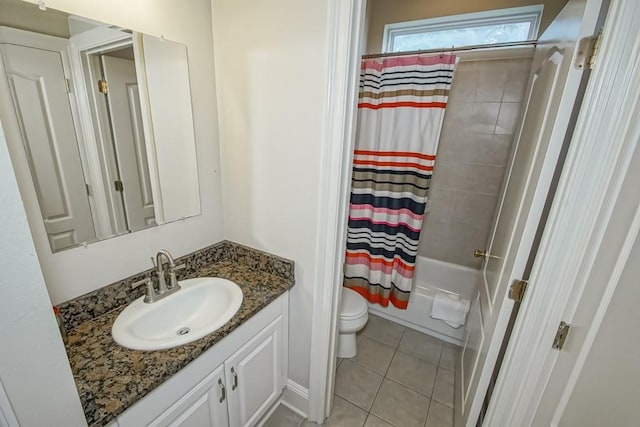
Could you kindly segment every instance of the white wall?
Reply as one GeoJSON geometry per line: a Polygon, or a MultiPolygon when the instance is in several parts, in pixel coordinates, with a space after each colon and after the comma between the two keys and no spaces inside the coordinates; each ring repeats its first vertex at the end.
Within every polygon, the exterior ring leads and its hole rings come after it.
{"type": "Polygon", "coordinates": [[[317,240],[318,198],[323,115],[326,106],[327,32],[327,3],[311,0],[275,0],[269,1],[235,0],[212,0],[213,27],[217,86],[219,99],[225,238],[293,259],[296,263],[296,285],[291,294],[290,323],[290,379],[308,388],[310,337],[314,287],[324,285],[314,283],[316,264],[315,248],[317,240]]]}
{"type": "MultiPolygon", "coordinates": [[[[217,117],[210,10],[209,0],[191,0],[187,2],[176,2],[172,0],[113,0],[108,2],[65,0],[46,0],[47,7],[132,29],[155,36],[160,36],[187,45],[201,196],[202,215],[149,229],[57,253],[51,253],[33,190],[22,191],[42,268],[52,301],[58,303],[83,294],[152,266],[148,258],[162,248],[167,248],[176,256],[182,255],[221,240],[223,236],[217,117]]],[[[19,131],[14,123],[7,122],[4,127],[8,138],[17,138],[19,131]]],[[[8,105],[0,105],[0,115],[6,114],[8,105]]]]}
{"type": "Polygon", "coordinates": [[[36,254],[10,160],[4,135],[0,125],[0,236],[0,303],[0,383],[5,390],[14,413],[21,426],[49,425],[72,426],[86,425],[83,412],[61,338],[59,334],[36,254]]]}
{"type": "Polygon", "coordinates": [[[43,22],[41,13],[36,5],[26,3],[20,0],[0,0],[0,25],[3,25],[29,31],[37,31],[44,34],[67,38],[69,37],[68,15],[60,12],[50,11],[47,16],[47,19],[43,22]]]}

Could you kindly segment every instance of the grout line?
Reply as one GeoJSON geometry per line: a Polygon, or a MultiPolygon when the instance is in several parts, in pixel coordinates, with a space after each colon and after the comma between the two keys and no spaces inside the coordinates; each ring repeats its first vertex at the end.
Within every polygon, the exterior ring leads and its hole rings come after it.
{"type": "Polygon", "coordinates": [[[435,390],[438,379],[439,374],[440,370],[440,369],[439,365],[436,373],[436,377],[435,379],[433,388],[432,393],[432,400],[436,400],[437,402],[441,403],[443,402],[440,402],[436,399],[434,399],[435,390]]]}
{"type": "Polygon", "coordinates": [[[384,381],[386,377],[384,375],[377,389],[373,399],[371,405],[368,410],[369,414],[370,413],[377,398],[380,390],[384,381]]]}
{"type": "MultiPolygon", "coordinates": [[[[381,373],[374,370],[371,367],[363,365],[364,364],[360,363],[353,358],[347,359],[356,364],[375,373],[384,377],[386,374],[397,349],[395,349],[391,346],[387,345],[365,335],[362,335],[363,337],[368,339],[378,344],[389,348],[394,349],[394,352],[392,355],[391,359],[384,373],[381,373]]],[[[346,359],[341,359],[344,360],[346,359]]]]}
{"type": "Polygon", "coordinates": [[[440,352],[438,359],[437,367],[440,368],[440,364],[442,359],[442,355],[444,350],[444,345],[441,345],[440,352]]]}
{"type": "Polygon", "coordinates": [[[426,427],[428,420],[429,415],[431,410],[432,402],[433,404],[433,399],[430,399],[428,408],[427,413],[427,417],[426,415],[424,426],[426,427]]]}
{"type": "Polygon", "coordinates": [[[387,378],[387,375],[391,365],[392,364],[395,357],[399,350],[399,346],[406,331],[405,327],[400,335],[400,339],[398,341],[398,345],[395,347],[394,352],[384,374],[384,378],[387,378]]]}
{"type": "MultiPolygon", "coordinates": [[[[376,391],[369,410],[365,410],[356,404],[341,396],[335,395],[341,398],[366,412],[364,423],[365,424],[369,417],[375,417],[381,419],[386,422],[393,425],[389,420],[372,414],[371,410],[378,396],[384,380],[388,380],[392,382],[400,385],[423,396],[429,400],[424,426],[426,427],[431,408],[434,401],[438,404],[442,405],[454,412],[454,407],[438,400],[433,397],[440,370],[446,371],[455,375],[455,368],[451,370],[441,366],[442,359],[445,347],[450,344],[442,342],[437,364],[428,360],[424,360],[414,355],[403,352],[399,348],[402,340],[408,328],[403,326],[402,332],[398,341],[395,347],[391,346],[363,333],[362,336],[372,340],[379,344],[394,348],[394,352],[388,365],[383,375],[354,361],[348,360],[360,367],[376,374],[382,376],[382,380],[376,391]],[[398,353],[401,353],[419,360],[436,368],[436,376],[431,391],[431,397],[425,394],[387,376],[392,363],[398,353]]],[[[392,321],[381,318],[397,325],[402,326],[392,321]]],[[[438,339],[436,341],[443,341],[438,339]]]]}
{"type": "Polygon", "coordinates": [[[419,394],[424,397],[431,399],[431,397],[422,392],[404,384],[399,381],[392,378],[387,377],[383,377],[389,381],[399,385],[409,390],[419,394]]]}
{"type": "MultiPolygon", "coordinates": [[[[453,384],[454,390],[453,389],[454,394],[453,399],[454,397],[454,399],[451,405],[442,401],[435,399],[435,401],[443,405],[452,409],[454,408],[455,403],[455,377],[454,379],[454,386],[453,384]]],[[[435,393],[435,386],[437,383],[438,377],[438,373],[439,375],[441,369],[442,368],[438,367],[438,371],[436,375],[436,380],[434,383],[434,390],[433,390],[435,393]]],[[[441,370],[446,371],[451,373],[453,372],[443,368],[441,370]]],[[[434,400],[433,397],[432,400],[434,400]]]]}
{"type": "MultiPolygon", "coordinates": [[[[394,350],[394,353],[388,365],[382,378],[382,380],[378,388],[374,397],[370,408],[369,409],[367,417],[371,414],[371,410],[373,407],[378,396],[380,390],[385,379],[387,379],[387,374],[390,367],[393,362],[393,358],[394,359],[399,347],[399,345],[406,330],[407,329],[403,327],[402,333],[400,335],[400,340],[398,340],[398,344],[394,350]]],[[[380,417],[378,418],[382,419],[390,424],[392,424],[391,422],[383,418],[380,417]]],[[[365,421],[366,423],[366,418],[365,421]]]]}
{"type": "MultiPolygon", "coordinates": [[[[384,376],[368,368],[362,366],[350,360],[349,361],[349,362],[354,364],[362,369],[364,369],[382,378],[382,380],[376,391],[376,393],[373,400],[372,401],[371,406],[373,406],[373,402],[375,402],[375,398],[376,398],[383,381],[384,381],[384,376]]],[[[334,396],[337,396],[357,407],[365,411],[369,412],[371,408],[367,409],[363,408],[354,402],[353,402],[346,397],[341,396],[335,392],[335,387],[334,390],[334,396]]]]}

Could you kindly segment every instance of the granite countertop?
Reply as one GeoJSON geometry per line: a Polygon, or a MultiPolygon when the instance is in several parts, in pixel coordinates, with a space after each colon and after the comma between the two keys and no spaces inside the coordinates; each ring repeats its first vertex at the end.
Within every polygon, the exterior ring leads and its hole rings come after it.
{"type": "Polygon", "coordinates": [[[253,266],[231,260],[222,260],[196,270],[194,277],[221,277],[231,280],[240,286],[244,297],[240,309],[222,328],[199,340],[179,347],[160,351],[140,351],[127,349],[115,343],[111,335],[111,325],[127,305],[121,306],[107,313],[79,324],[68,332],[67,352],[88,425],[106,425],[131,406],[267,305],[294,285],[292,280],[258,269],[253,266]]]}

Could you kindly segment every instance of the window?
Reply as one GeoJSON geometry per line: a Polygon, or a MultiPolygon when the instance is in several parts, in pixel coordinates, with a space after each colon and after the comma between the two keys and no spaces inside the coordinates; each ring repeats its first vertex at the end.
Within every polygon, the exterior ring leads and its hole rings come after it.
{"type": "Polygon", "coordinates": [[[389,24],[385,25],[382,52],[396,52],[431,49],[445,49],[454,46],[468,46],[532,40],[537,39],[540,20],[543,9],[542,5],[512,8],[422,20],[389,24]]]}

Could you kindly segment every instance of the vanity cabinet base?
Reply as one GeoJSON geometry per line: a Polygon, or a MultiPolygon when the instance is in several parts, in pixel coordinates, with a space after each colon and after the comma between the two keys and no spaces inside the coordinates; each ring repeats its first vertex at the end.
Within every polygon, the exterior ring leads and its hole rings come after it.
{"type": "Polygon", "coordinates": [[[286,385],[288,344],[288,291],[263,309],[168,380],[124,412],[110,426],[137,427],[141,425],[194,427],[253,426],[259,421],[280,396],[286,385]]]}

